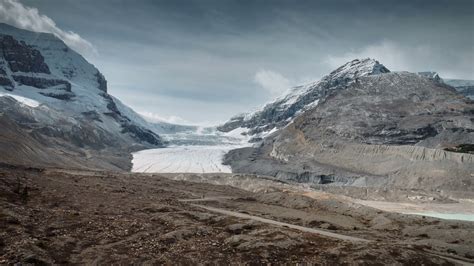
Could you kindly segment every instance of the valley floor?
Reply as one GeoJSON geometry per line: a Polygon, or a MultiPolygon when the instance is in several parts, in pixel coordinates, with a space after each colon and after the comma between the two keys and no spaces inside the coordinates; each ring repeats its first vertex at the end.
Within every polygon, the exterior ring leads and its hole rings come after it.
{"type": "Polygon", "coordinates": [[[281,183],[256,176],[224,174],[140,174],[28,168],[3,165],[0,170],[0,264],[25,263],[114,264],[187,264],[208,263],[221,264],[314,263],[327,265],[390,264],[420,265],[472,263],[474,258],[474,223],[384,212],[353,202],[334,194],[305,190],[301,187],[281,183]]]}

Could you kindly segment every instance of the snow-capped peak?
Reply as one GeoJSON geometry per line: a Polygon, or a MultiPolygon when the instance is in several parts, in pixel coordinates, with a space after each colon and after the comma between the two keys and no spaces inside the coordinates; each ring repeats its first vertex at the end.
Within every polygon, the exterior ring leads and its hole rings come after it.
{"type": "Polygon", "coordinates": [[[129,143],[135,141],[155,145],[160,145],[159,137],[148,124],[138,118],[138,115],[107,93],[107,81],[97,68],[78,53],[68,47],[62,40],[51,34],[33,32],[16,28],[9,25],[0,23],[0,91],[17,99],[28,99],[39,105],[43,105],[72,120],[79,125],[87,125],[93,128],[106,131],[110,135],[129,143]]]}
{"type": "Polygon", "coordinates": [[[357,78],[370,75],[374,75],[391,72],[386,67],[373,59],[367,58],[365,59],[355,59],[345,64],[324,77],[319,81],[313,82],[305,85],[293,87],[288,94],[276,101],[276,102],[281,101],[284,106],[288,107],[295,103],[300,97],[305,95],[320,84],[327,83],[331,86],[336,86],[345,83],[355,82],[357,78]]]}
{"type": "Polygon", "coordinates": [[[390,72],[385,66],[381,64],[376,60],[369,58],[363,59],[355,59],[343,65],[329,74],[328,76],[339,77],[345,76],[346,77],[353,77],[371,75],[375,75],[390,72]]]}
{"type": "Polygon", "coordinates": [[[304,85],[292,88],[287,94],[264,106],[262,109],[255,112],[233,117],[229,122],[218,128],[223,131],[230,131],[236,128],[241,127],[249,128],[249,134],[254,135],[267,131],[284,127],[302,113],[316,107],[320,100],[328,95],[333,91],[343,88],[352,83],[357,81],[357,79],[361,77],[386,73],[390,72],[387,68],[376,60],[368,58],[363,59],[356,59],[346,63],[321,79],[321,80],[304,85]]]}

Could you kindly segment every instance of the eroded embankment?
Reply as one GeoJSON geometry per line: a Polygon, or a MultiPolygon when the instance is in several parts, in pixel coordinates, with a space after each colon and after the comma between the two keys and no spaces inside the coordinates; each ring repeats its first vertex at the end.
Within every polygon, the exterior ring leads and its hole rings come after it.
{"type": "MultiPolygon", "coordinates": [[[[373,186],[387,186],[405,188],[420,188],[428,190],[437,189],[459,191],[474,191],[474,155],[450,152],[442,150],[415,146],[364,145],[360,144],[335,144],[326,146],[317,144],[300,146],[288,142],[273,145],[269,155],[273,158],[289,164],[303,164],[309,162],[315,162],[325,166],[326,172],[330,173],[327,168],[342,169],[357,174],[355,179],[349,180],[349,184],[357,183],[358,177],[369,176],[362,185],[373,186]],[[383,182],[378,182],[376,177],[380,177],[383,182]]],[[[318,172],[324,173],[319,166],[318,172]]],[[[352,177],[348,174],[347,178],[352,177]]]]}

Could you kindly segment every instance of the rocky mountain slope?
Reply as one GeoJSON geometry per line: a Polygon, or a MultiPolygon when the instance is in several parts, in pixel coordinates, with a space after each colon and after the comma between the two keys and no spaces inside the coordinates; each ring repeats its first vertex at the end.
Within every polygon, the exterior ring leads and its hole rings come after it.
{"type": "MultiPolygon", "coordinates": [[[[33,151],[26,157],[31,157],[31,161],[40,163],[51,160],[37,151],[55,150],[60,153],[77,158],[88,158],[86,165],[94,167],[105,167],[109,169],[130,169],[129,152],[149,147],[160,147],[164,142],[140,116],[109,94],[105,77],[91,64],[80,55],[66,46],[61,40],[50,34],[32,32],[15,28],[6,24],[0,24],[0,97],[1,102],[0,115],[3,120],[15,125],[15,129],[22,130],[26,135],[21,147],[12,147],[11,153],[2,156],[9,160],[21,160],[25,158],[25,147],[33,151]]],[[[10,128],[2,127],[1,133],[4,137],[8,136],[10,128]]],[[[2,147],[13,143],[1,142],[2,147]]],[[[58,164],[64,160],[53,160],[58,164]]]]}
{"type": "Polygon", "coordinates": [[[472,100],[474,100],[474,82],[473,80],[451,79],[447,79],[441,78],[439,74],[436,72],[430,71],[426,71],[428,72],[418,72],[419,75],[429,78],[437,82],[440,82],[448,85],[454,88],[460,93],[464,95],[472,100]]]}
{"type": "Polygon", "coordinates": [[[304,111],[280,130],[265,139],[259,147],[236,150],[227,155],[227,163],[231,164],[233,171],[265,174],[304,182],[341,184],[363,186],[394,186],[431,189],[464,190],[474,189],[474,155],[449,152],[445,150],[474,143],[474,105],[472,101],[460,94],[452,87],[422,75],[405,72],[392,73],[372,59],[351,61],[314,84],[323,84],[314,86],[296,99],[303,103],[312,104],[299,100],[308,95],[321,95],[314,98],[317,104],[304,111]],[[355,73],[350,75],[343,75],[342,81],[340,73],[355,73]]]}
{"type": "Polygon", "coordinates": [[[320,80],[309,84],[292,88],[289,94],[277,99],[273,102],[266,105],[263,109],[253,113],[249,113],[238,115],[232,118],[226,123],[217,128],[220,130],[226,132],[234,130],[238,128],[245,128],[247,134],[251,135],[258,139],[263,134],[274,131],[283,127],[292,122],[298,116],[316,106],[318,102],[323,100],[334,92],[344,88],[348,83],[353,82],[360,77],[390,72],[387,68],[375,60],[369,59],[354,60],[345,64],[320,80]]]}
{"type": "Polygon", "coordinates": [[[455,88],[462,94],[473,100],[474,100],[474,80],[470,80],[450,79],[443,79],[444,83],[445,83],[455,88]]]}

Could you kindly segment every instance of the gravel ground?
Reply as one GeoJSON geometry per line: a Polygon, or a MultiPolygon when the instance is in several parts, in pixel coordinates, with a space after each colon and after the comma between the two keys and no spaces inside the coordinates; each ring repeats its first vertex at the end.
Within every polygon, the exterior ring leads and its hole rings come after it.
{"type": "Polygon", "coordinates": [[[434,219],[408,218],[341,201],[329,195],[317,199],[274,188],[270,191],[256,193],[235,187],[170,179],[161,175],[79,171],[60,169],[22,168],[3,165],[0,172],[0,263],[66,264],[194,264],[198,263],[231,264],[306,263],[354,265],[407,265],[454,264],[452,258],[468,261],[473,249],[472,235],[474,223],[446,222],[434,219]],[[210,211],[179,200],[204,197],[216,198],[198,204],[259,217],[271,220],[371,240],[370,242],[350,242],[299,230],[210,211]],[[445,258],[432,254],[439,253],[445,258]]]}

